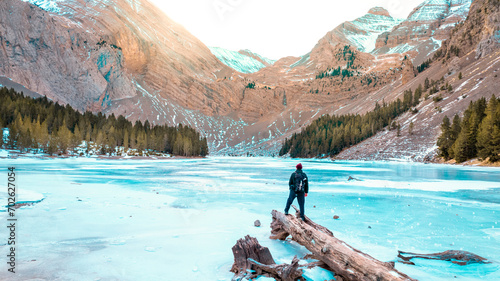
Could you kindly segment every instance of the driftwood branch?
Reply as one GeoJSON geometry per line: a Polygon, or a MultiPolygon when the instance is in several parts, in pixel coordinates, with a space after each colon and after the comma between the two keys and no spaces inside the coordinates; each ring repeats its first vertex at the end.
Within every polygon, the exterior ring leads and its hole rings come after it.
{"type": "Polygon", "coordinates": [[[303,272],[299,267],[299,259],[295,256],[293,259],[291,264],[286,264],[275,265],[277,264],[270,265],[266,265],[258,262],[252,259],[248,259],[250,263],[251,263],[257,268],[264,272],[266,272],[269,277],[272,277],[278,280],[288,281],[305,280],[302,276],[303,272]]]}
{"type": "Polygon", "coordinates": [[[398,256],[403,262],[403,263],[415,265],[410,260],[414,258],[432,259],[437,260],[450,261],[453,263],[461,265],[466,265],[474,263],[491,263],[487,259],[466,251],[449,250],[444,252],[431,254],[420,254],[412,253],[408,252],[398,251],[398,256]]]}
{"type": "Polygon", "coordinates": [[[303,222],[295,217],[289,215],[287,216],[273,209],[272,214],[273,220],[271,224],[272,239],[276,239],[285,240],[290,234],[293,240],[306,247],[316,257],[327,265],[337,275],[343,280],[358,281],[384,281],[388,280],[392,281],[415,280],[393,268],[395,264],[382,262],[350,246],[344,242],[334,237],[326,232],[324,227],[319,227],[308,218],[303,222]]]}

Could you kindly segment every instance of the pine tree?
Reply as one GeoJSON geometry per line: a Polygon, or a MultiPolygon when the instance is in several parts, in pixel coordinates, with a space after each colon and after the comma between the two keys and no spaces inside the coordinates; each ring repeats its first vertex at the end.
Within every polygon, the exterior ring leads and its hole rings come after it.
{"type": "Polygon", "coordinates": [[[129,144],[130,148],[135,149],[137,148],[137,141],[136,132],[135,128],[132,128],[130,136],[129,144]]]}
{"type": "Polygon", "coordinates": [[[115,152],[117,144],[117,142],[115,136],[115,130],[114,126],[111,125],[111,126],[108,132],[107,133],[107,138],[106,143],[107,149],[110,154],[110,155],[115,152]]]}
{"type": "Polygon", "coordinates": [[[477,149],[476,145],[477,137],[477,124],[480,117],[478,115],[475,110],[475,103],[471,102],[469,108],[465,111],[461,126],[461,130],[454,145],[454,158],[458,163],[463,162],[476,156],[477,154],[477,149]]]}
{"type": "Polygon", "coordinates": [[[191,156],[192,150],[192,144],[190,139],[186,137],[183,140],[183,151],[185,156],[191,156]]]}
{"type": "Polygon", "coordinates": [[[146,148],[146,140],[147,142],[146,136],[144,131],[139,131],[137,137],[137,148],[139,153],[142,153],[146,148]]]}
{"type": "MultiPolygon", "coordinates": [[[[500,125],[495,124],[493,127],[492,136],[491,140],[492,148],[490,159],[491,162],[495,162],[500,161],[500,125]]],[[[500,107],[497,107],[497,112],[500,112],[500,107]]],[[[498,117],[500,114],[497,114],[498,117]]],[[[496,122],[499,123],[500,123],[500,122],[496,122]]]]}
{"type": "Polygon", "coordinates": [[[493,154],[495,144],[494,142],[495,140],[493,136],[495,124],[495,117],[497,114],[496,110],[499,103],[494,94],[490,99],[487,106],[486,111],[486,115],[479,127],[477,135],[477,140],[478,156],[483,159],[495,156],[494,152],[493,154]]]}
{"type": "Polygon", "coordinates": [[[419,85],[415,91],[414,97],[413,106],[417,106],[419,103],[420,99],[422,95],[422,87],[420,83],[419,85]]]}
{"type": "Polygon", "coordinates": [[[207,140],[207,139],[205,136],[202,140],[201,147],[200,155],[203,157],[206,157],[204,156],[208,155],[209,151],[207,140]]]}
{"type": "Polygon", "coordinates": [[[22,145],[20,145],[21,149],[19,150],[23,153],[24,149],[31,148],[32,144],[33,144],[31,134],[31,132],[29,128],[25,131],[24,131],[20,138],[20,143],[22,143],[22,145]]]}
{"type": "Polygon", "coordinates": [[[412,120],[409,126],[409,135],[413,135],[414,123],[413,124],[412,120]]]}
{"type": "Polygon", "coordinates": [[[127,129],[125,129],[124,137],[123,146],[125,151],[127,151],[129,146],[129,134],[127,129]]]}
{"type": "Polygon", "coordinates": [[[441,132],[442,132],[438,139],[437,144],[439,148],[440,153],[438,154],[446,160],[450,159],[450,154],[449,150],[450,150],[455,140],[453,138],[450,121],[448,117],[446,116],[445,116],[441,125],[441,132]]]}
{"type": "Polygon", "coordinates": [[[70,143],[70,147],[74,148],[78,147],[81,143],[82,139],[83,139],[82,134],[78,126],[75,126],[74,133],[72,136],[70,143]]]}
{"type": "Polygon", "coordinates": [[[59,149],[62,154],[65,154],[68,150],[74,148],[71,146],[71,142],[73,135],[66,125],[66,121],[64,119],[63,122],[57,132],[58,146],[59,149]]]}
{"type": "Polygon", "coordinates": [[[103,132],[104,131],[99,130],[97,133],[97,135],[95,143],[95,150],[99,152],[97,153],[104,154],[105,154],[105,136],[103,132]]]}
{"type": "Polygon", "coordinates": [[[452,126],[451,124],[450,139],[450,143],[452,143],[452,146],[448,149],[449,159],[453,159],[455,158],[454,149],[454,144],[456,141],[460,133],[462,128],[461,125],[462,121],[458,114],[456,114],[453,119],[452,126]]]}
{"type": "Polygon", "coordinates": [[[49,144],[50,140],[50,136],[48,132],[48,128],[47,121],[46,119],[40,126],[40,134],[39,136],[40,148],[45,151],[48,149],[49,144]]]}
{"type": "Polygon", "coordinates": [[[182,148],[183,150],[183,145],[182,138],[180,134],[181,133],[177,133],[177,137],[176,135],[173,151],[173,153],[176,155],[182,155],[183,153],[182,148]]]}
{"type": "Polygon", "coordinates": [[[424,87],[423,92],[426,92],[430,87],[430,82],[428,78],[429,77],[427,77],[424,82],[424,87]]]}
{"type": "Polygon", "coordinates": [[[58,142],[57,138],[57,134],[53,133],[50,137],[47,149],[47,153],[50,155],[52,155],[57,152],[57,142],[58,142]]]}

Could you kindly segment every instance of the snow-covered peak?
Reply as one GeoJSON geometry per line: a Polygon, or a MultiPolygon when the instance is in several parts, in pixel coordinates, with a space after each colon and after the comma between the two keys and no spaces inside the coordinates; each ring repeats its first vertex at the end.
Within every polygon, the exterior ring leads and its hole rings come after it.
{"type": "Polygon", "coordinates": [[[344,33],[347,39],[362,52],[370,52],[375,49],[377,39],[380,34],[392,30],[397,25],[403,21],[402,19],[398,19],[392,18],[384,8],[376,7],[371,9],[369,13],[355,20],[350,22],[352,24],[362,31],[362,32],[357,31],[353,32],[349,30],[344,30],[344,33]]]}
{"type": "Polygon", "coordinates": [[[257,60],[249,56],[241,54],[241,53],[217,47],[209,47],[210,51],[223,63],[228,66],[240,72],[245,73],[252,73],[256,72],[265,67],[265,65],[257,60]]]}

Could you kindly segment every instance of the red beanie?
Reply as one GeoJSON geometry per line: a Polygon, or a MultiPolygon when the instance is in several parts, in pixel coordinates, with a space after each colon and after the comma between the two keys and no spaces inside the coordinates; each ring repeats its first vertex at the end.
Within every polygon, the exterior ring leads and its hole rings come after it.
{"type": "Polygon", "coordinates": [[[296,165],[296,168],[300,170],[302,169],[302,164],[300,163],[296,165]]]}

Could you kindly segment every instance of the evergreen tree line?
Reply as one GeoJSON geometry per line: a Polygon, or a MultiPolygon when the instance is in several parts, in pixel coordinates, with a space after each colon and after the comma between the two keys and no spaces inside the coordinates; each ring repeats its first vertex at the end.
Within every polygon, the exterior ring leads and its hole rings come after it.
{"type": "Polygon", "coordinates": [[[87,152],[93,149],[102,154],[111,154],[116,153],[117,147],[124,147],[125,151],[129,149],[136,149],[141,156],[143,151],[148,151],[152,153],[169,153],[174,155],[191,156],[206,156],[208,152],[207,139],[201,137],[194,129],[180,124],[176,127],[171,127],[164,125],[151,126],[149,121],[137,121],[133,124],[121,115],[117,117],[113,114],[106,116],[101,113],[95,114],[88,111],[83,114],[75,110],[70,105],[63,106],[53,102],[44,97],[35,99],[30,98],[4,87],[0,89],[0,128],[9,127],[9,136],[4,138],[0,129],[0,146],[12,149],[18,149],[22,152],[28,149],[35,149],[52,155],[72,151],[85,141],[87,152]]]}
{"type": "Polygon", "coordinates": [[[331,68],[326,71],[320,72],[320,73],[316,75],[316,79],[321,79],[327,77],[343,76],[341,77],[343,78],[347,77],[351,77],[354,75],[354,71],[353,71],[346,69],[341,69],[341,67],[340,67],[333,69],[331,68]]]}
{"type": "Polygon", "coordinates": [[[498,99],[493,95],[488,102],[483,98],[471,103],[464,113],[462,118],[455,114],[452,123],[446,115],[441,125],[441,134],[438,140],[437,144],[439,148],[440,156],[446,160],[453,159],[460,163],[461,162],[478,157],[484,160],[488,158],[492,162],[500,161],[500,98],[498,99]]]}
{"type": "Polygon", "coordinates": [[[279,154],[281,156],[289,153],[291,157],[320,157],[328,155],[331,156],[338,154],[345,148],[356,144],[374,135],[379,131],[391,124],[396,127],[393,121],[396,117],[418,105],[422,92],[420,86],[413,95],[412,89],[405,91],[403,100],[399,99],[389,104],[383,102],[381,107],[377,102],[374,110],[362,115],[353,115],[351,114],[336,116],[325,115],[314,121],[299,133],[285,140],[279,154]]]}
{"type": "Polygon", "coordinates": [[[418,73],[421,73],[422,72],[429,67],[432,62],[432,60],[430,57],[429,59],[425,61],[421,64],[418,67],[417,65],[417,69],[418,73]]]}

